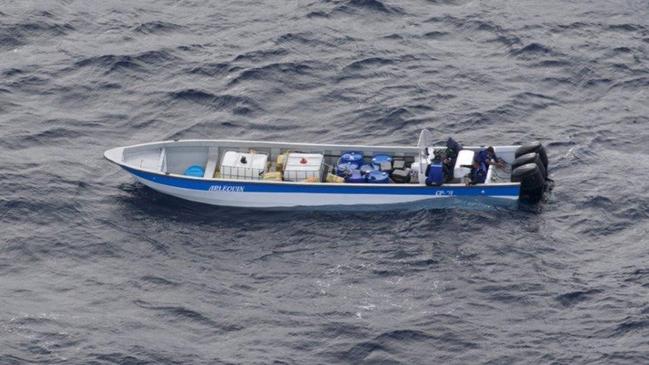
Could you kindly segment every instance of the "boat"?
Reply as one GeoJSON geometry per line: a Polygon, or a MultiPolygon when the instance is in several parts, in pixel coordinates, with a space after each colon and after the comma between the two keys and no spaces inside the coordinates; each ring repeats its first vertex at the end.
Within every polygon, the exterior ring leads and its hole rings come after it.
{"type": "Polygon", "coordinates": [[[390,206],[435,208],[504,205],[515,205],[522,201],[534,204],[539,202],[547,188],[547,157],[542,144],[492,146],[496,155],[513,169],[504,177],[496,172],[494,166],[489,166],[483,183],[466,183],[472,159],[487,146],[458,147],[459,151],[450,151],[454,156],[449,177],[449,168],[444,169],[443,163],[449,164],[448,159],[441,161],[449,151],[449,145],[433,146],[433,133],[423,129],[415,146],[381,146],[233,140],[209,140],[197,139],[160,141],[110,149],[103,154],[106,159],[127,171],[139,182],[161,193],[191,201],[220,206],[256,208],[296,208],[300,207],[342,209],[384,208],[390,206]]]}

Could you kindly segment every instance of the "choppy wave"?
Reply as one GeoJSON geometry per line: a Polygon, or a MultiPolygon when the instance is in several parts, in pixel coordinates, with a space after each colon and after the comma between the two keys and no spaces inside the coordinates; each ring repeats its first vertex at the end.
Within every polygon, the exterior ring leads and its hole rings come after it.
{"type": "Polygon", "coordinates": [[[646,190],[649,63],[646,5],[639,1],[582,3],[478,2],[466,0],[318,0],[303,2],[138,2],[137,6],[109,1],[89,7],[83,2],[12,3],[0,9],[0,292],[0,363],[136,363],[140,364],[235,363],[646,363],[647,304],[643,294],[649,285],[647,238],[649,195],[646,190]],[[204,206],[161,195],[137,183],[101,158],[110,147],[174,138],[230,138],[374,144],[414,144],[420,128],[429,128],[442,143],[449,135],[466,144],[510,144],[539,139],[547,146],[555,188],[548,203],[538,209],[444,210],[365,212],[265,212],[204,206]]]}

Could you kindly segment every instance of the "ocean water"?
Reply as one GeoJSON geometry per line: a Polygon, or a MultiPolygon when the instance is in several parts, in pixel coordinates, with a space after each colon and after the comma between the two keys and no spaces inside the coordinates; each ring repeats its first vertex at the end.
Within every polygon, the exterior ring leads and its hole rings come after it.
{"type": "Polygon", "coordinates": [[[649,4],[644,0],[608,1],[343,0],[247,1],[8,1],[0,2],[0,364],[581,364],[649,364],[649,152],[649,4]],[[428,128],[443,142],[449,135],[466,144],[506,144],[540,140],[546,145],[556,186],[548,202],[537,210],[429,210],[362,212],[264,212],[203,206],[164,196],[144,187],[101,157],[111,147],[174,138],[224,138],[377,144],[414,144],[421,128],[428,128]]]}

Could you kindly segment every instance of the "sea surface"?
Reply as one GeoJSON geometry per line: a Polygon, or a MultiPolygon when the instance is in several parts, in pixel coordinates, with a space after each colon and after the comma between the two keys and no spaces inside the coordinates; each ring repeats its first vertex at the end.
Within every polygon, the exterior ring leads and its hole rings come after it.
{"type": "Polygon", "coordinates": [[[478,1],[470,0],[6,1],[0,1],[0,364],[649,364],[649,3],[645,0],[478,1]],[[358,212],[266,212],[205,206],[166,197],[143,186],[101,157],[111,147],[175,138],[222,138],[362,144],[415,144],[420,129],[429,128],[440,142],[451,136],[465,144],[508,144],[540,140],[547,148],[555,187],[548,201],[537,209],[433,210],[358,212]]]}

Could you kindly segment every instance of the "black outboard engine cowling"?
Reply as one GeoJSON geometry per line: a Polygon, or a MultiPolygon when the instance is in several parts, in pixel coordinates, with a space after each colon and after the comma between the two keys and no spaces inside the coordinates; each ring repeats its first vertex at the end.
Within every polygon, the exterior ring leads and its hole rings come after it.
{"type": "Polygon", "coordinates": [[[547,171],[544,164],[542,162],[538,153],[532,152],[534,153],[529,153],[521,155],[514,160],[511,165],[511,171],[515,170],[518,167],[530,163],[534,163],[538,166],[542,173],[544,179],[547,179],[547,171]]]}
{"type": "Polygon", "coordinates": [[[542,144],[538,142],[534,142],[527,144],[523,145],[515,151],[515,157],[517,158],[523,155],[530,153],[537,153],[547,173],[548,167],[548,160],[546,152],[542,144]]]}
{"type": "Polygon", "coordinates": [[[512,182],[521,182],[521,189],[519,197],[520,201],[533,204],[537,203],[542,199],[545,188],[545,179],[541,171],[541,168],[535,163],[528,163],[513,169],[511,178],[512,182]]]}

